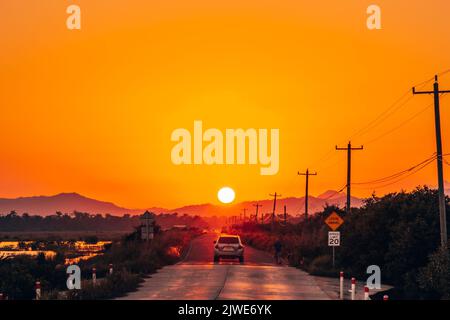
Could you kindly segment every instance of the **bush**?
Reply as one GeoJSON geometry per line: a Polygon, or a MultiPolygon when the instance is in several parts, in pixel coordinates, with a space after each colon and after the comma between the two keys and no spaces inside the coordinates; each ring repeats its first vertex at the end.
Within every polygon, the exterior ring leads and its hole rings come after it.
{"type": "Polygon", "coordinates": [[[60,266],[59,258],[47,260],[42,253],[36,258],[28,256],[18,256],[14,258],[0,259],[0,292],[7,295],[9,299],[23,300],[26,299],[34,299],[35,295],[35,282],[39,280],[44,291],[50,288],[61,288],[62,285],[65,285],[66,277],[64,270],[60,266]]]}
{"type": "Polygon", "coordinates": [[[449,251],[443,248],[440,248],[434,253],[430,255],[428,264],[420,270],[418,281],[420,287],[427,292],[430,298],[437,298],[450,299],[450,266],[449,251]]]}
{"type": "MultiPolygon", "coordinates": [[[[392,193],[379,198],[374,195],[366,200],[362,208],[352,208],[350,215],[334,206],[325,207],[323,211],[311,216],[308,220],[302,219],[296,224],[279,225],[275,224],[273,228],[269,225],[238,226],[237,230],[248,243],[260,249],[271,251],[273,240],[281,236],[283,244],[282,254],[292,265],[317,274],[337,276],[340,269],[357,278],[367,278],[366,270],[369,265],[378,265],[381,269],[383,283],[393,285],[397,296],[410,299],[449,298],[448,283],[448,260],[443,253],[431,255],[439,248],[440,238],[438,192],[425,187],[420,187],[411,192],[392,193]],[[331,263],[326,263],[331,259],[330,249],[327,245],[327,234],[329,229],[323,221],[332,211],[336,211],[345,221],[341,228],[341,246],[336,249],[336,265],[339,270],[332,270],[331,263]],[[258,233],[258,238],[253,234],[258,233]]],[[[450,215],[447,215],[447,224],[450,224],[450,215]]],[[[447,197],[447,211],[450,210],[447,197]]]]}
{"type": "Polygon", "coordinates": [[[340,272],[336,269],[332,269],[332,258],[328,255],[321,255],[311,261],[308,268],[308,272],[313,275],[324,276],[336,276],[340,272]]]}
{"type": "Polygon", "coordinates": [[[98,299],[109,299],[115,297],[121,296],[128,292],[135,290],[142,279],[137,275],[124,270],[122,271],[115,272],[111,275],[105,278],[99,279],[94,286],[92,280],[83,281],[81,290],[77,291],[71,291],[72,295],[68,298],[75,299],[91,300],[98,299]]]}

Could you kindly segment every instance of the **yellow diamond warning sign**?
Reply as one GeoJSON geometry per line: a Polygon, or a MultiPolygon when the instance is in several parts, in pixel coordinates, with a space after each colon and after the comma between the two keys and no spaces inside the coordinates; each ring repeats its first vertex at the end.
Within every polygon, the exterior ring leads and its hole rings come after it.
{"type": "Polygon", "coordinates": [[[338,229],[344,222],[344,221],[336,212],[332,212],[325,220],[325,222],[333,231],[338,229]]]}

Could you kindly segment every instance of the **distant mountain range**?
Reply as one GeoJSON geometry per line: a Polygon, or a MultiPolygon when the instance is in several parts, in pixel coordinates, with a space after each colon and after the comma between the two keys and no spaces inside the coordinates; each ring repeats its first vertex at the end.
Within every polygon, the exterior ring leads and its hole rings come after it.
{"type": "MultiPolygon", "coordinates": [[[[259,213],[267,213],[272,212],[273,204],[273,200],[269,199],[265,199],[257,201],[247,201],[230,205],[222,205],[204,204],[190,205],[172,209],[154,207],[139,209],[131,209],[118,206],[111,202],[107,202],[89,198],[76,193],[62,193],[52,196],[42,196],[22,197],[10,199],[4,198],[0,198],[0,214],[6,214],[14,210],[19,214],[25,213],[41,215],[48,215],[53,214],[58,211],[64,213],[71,213],[74,211],[87,212],[93,214],[109,214],[113,215],[134,214],[139,214],[147,210],[157,213],[173,213],[195,215],[206,217],[211,216],[238,215],[246,208],[247,215],[254,214],[256,202],[263,206],[259,208],[259,213]]],[[[345,193],[340,193],[330,190],[316,197],[312,196],[309,197],[309,212],[313,213],[321,210],[326,204],[344,206],[346,199],[345,193]]],[[[288,214],[295,215],[303,213],[304,209],[305,198],[288,197],[277,199],[277,213],[282,213],[286,204],[288,214]]],[[[362,199],[352,197],[352,206],[356,207],[362,205],[362,199]]]]}

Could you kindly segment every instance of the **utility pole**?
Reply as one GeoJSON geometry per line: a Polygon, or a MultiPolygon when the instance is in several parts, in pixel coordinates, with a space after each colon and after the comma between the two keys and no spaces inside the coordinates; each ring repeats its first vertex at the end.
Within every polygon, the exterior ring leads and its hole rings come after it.
{"type": "Polygon", "coordinates": [[[259,207],[261,207],[263,206],[257,203],[252,205],[255,207],[256,207],[255,218],[255,222],[258,223],[258,211],[259,207]]]}
{"type": "Polygon", "coordinates": [[[280,195],[275,192],[274,194],[270,194],[268,195],[274,197],[273,207],[272,216],[272,225],[273,227],[275,217],[276,205],[277,196],[282,196],[280,195]]]}
{"type": "Polygon", "coordinates": [[[307,169],[305,173],[302,173],[298,172],[298,175],[304,175],[306,179],[305,197],[305,221],[308,217],[308,200],[309,194],[308,190],[309,182],[309,176],[314,176],[318,174],[315,172],[313,173],[309,173],[309,169],[307,169]]]}
{"type": "Polygon", "coordinates": [[[440,223],[441,246],[447,247],[448,235],[447,237],[446,216],[446,208],[444,188],[442,157],[442,145],[441,136],[440,117],[439,94],[450,93],[450,90],[439,90],[438,77],[439,76],[435,75],[435,81],[433,87],[433,91],[416,91],[414,86],[412,90],[413,94],[434,94],[434,104],[435,126],[437,157],[438,186],[439,203],[440,223]]]}
{"type": "Polygon", "coordinates": [[[247,209],[245,208],[241,209],[243,210],[243,221],[245,224],[246,218],[246,213],[247,209]]]}
{"type": "Polygon", "coordinates": [[[267,219],[267,218],[272,216],[272,212],[267,212],[264,216],[264,218],[262,218],[263,223],[265,219],[266,221],[267,219]]]}
{"type": "Polygon", "coordinates": [[[363,150],[363,146],[359,147],[352,148],[351,143],[352,142],[348,142],[348,144],[346,148],[340,148],[336,145],[336,150],[347,150],[347,186],[346,184],[347,190],[347,195],[346,210],[347,214],[349,214],[351,209],[351,151],[354,150],[363,150]]]}
{"type": "Polygon", "coordinates": [[[284,222],[285,226],[287,222],[287,212],[286,205],[284,205],[284,222]]]}

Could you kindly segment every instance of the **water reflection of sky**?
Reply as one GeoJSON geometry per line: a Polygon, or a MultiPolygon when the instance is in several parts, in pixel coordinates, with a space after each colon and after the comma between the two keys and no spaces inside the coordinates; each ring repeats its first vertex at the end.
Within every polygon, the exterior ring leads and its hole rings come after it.
{"type": "Polygon", "coordinates": [[[55,246],[63,250],[70,258],[65,258],[65,264],[75,264],[83,260],[87,260],[101,254],[105,247],[107,245],[111,244],[111,241],[99,241],[96,243],[88,243],[84,241],[69,241],[47,242],[39,242],[38,249],[35,246],[33,251],[33,244],[38,243],[35,241],[0,241],[0,258],[10,257],[25,256],[23,255],[36,257],[38,254],[43,253],[47,259],[53,259],[56,255],[56,251],[52,250],[45,250],[47,246],[55,246]]]}

